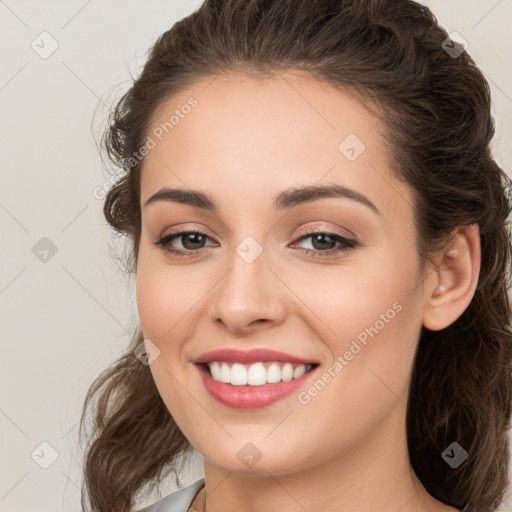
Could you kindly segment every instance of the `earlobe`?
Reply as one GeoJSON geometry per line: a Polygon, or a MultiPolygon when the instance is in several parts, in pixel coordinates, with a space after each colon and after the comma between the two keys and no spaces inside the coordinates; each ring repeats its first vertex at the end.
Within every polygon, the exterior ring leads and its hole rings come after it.
{"type": "Polygon", "coordinates": [[[463,226],[458,229],[449,244],[448,250],[444,250],[439,259],[434,270],[429,277],[428,284],[425,288],[425,299],[423,315],[423,326],[430,330],[441,330],[456,321],[468,306],[474,295],[477,286],[481,261],[481,250],[479,228],[476,223],[469,226],[463,226]]]}

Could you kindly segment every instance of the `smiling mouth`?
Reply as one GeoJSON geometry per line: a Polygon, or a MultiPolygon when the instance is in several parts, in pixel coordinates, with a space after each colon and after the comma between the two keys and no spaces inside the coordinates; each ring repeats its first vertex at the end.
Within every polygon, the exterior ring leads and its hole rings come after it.
{"type": "Polygon", "coordinates": [[[320,365],[315,363],[307,364],[299,364],[277,361],[267,361],[257,362],[250,364],[245,364],[221,361],[213,361],[205,363],[199,363],[206,373],[215,381],[236,386],[261,386],[267,384],[272,384],[294,380],[315,369],[320,365]]]}

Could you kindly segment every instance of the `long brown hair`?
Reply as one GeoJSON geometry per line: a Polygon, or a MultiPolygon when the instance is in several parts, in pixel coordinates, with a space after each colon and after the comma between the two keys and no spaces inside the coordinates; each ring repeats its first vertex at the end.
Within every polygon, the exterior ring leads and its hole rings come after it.
{"type": "MultiPolygon", "coordinates": [[[[458,227],[478,223],[481,237],[482,260],[477,291],[465,312],[450,326],[439,331],[422,330],[412,375],[406,421],[410,463],[428,492],[439,500],[466,511],[491,512],[500,505],[507,485],[508,441],[512,401],[512,358],[511,305],[507,292],[511,284],[510,202],[508,180],[491,155],[490,142],[495,132],[489,85],[466,50],[457,56],[445,50],[448,35],[428,8],[410,0],[206,0],[198,10],[176,23],[156,40],[140,75],[115,106],[101,142],[111,162],[122,170],[104,201],[104,216],[113,229],[127,236],[130,245],[129,272],[135,272],[141,231],[140,194],[140,172],[143,161],[133,163],[133,155],[145,144],[152,115],[162,103],[197,80],[231,71],[278,76],[280,71],[298,70],[349,92],[382,120],[379,124],[392,149],[389,163],[397,178],[408,184],[415,194],[414,210],[418,252],[425,263],[458,227]],[[444,461],[441,454],[454,440],[468,452],[468,459],[455,470],[444,461]]],[[[179,458],[192,448],[163,403],[148,368],[134,356],[134,349],[144,340],[139,327],[126,353],[96,379],[85,397],[80,434],[88,418],[93,420],[86,452],[82,506],[96,512],[128,512],[143,489],[153,489],[167,472],[176,471],[179,458]]]]}

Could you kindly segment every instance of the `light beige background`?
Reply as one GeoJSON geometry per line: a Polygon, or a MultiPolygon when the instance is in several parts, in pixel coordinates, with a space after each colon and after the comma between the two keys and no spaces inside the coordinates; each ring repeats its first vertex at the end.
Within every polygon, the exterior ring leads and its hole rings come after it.
{"type": "MultiPolygon", "coordinates": [[[[93,190],[105,182],[92,133],[100,128],[106,108],[128,87],[144,61],[146,52],[157,36],[199,5],[199,0],[150,0],[143,2],[112,0],[24,1],[0,0],[0,106],[1,110],[0,197],[1,262],[0,269],[0,317],[2,332],[0,367],[0,511],[79,511],[82,453],[77,443],[78,425],[84,395],[95,376],[119,356],[138,321],[133,280],[123,278],[110,255],[111,235],[101,215],[102,202],[94,197],[93,190]],[[33,253],[46,236],[58,251],[43,262],[33,253]],[[31,46],[32,42],[39,52],[51,49],[49,36],[39,36],[46,30],[58,44],[57,50],[45,60],[31,46]],[[45,470],[34,461],[52,463],[52,449],[41,442],[50,443],[58,458],[45,470]]],[[[468,50],[486,75],[492,88],[497,132],[494,149],[497,160],[510,174],[512,170],[512,100],[511,41],[512,0],[425,0],[446,29],[460,33],[469,43],[468,50]]],[[[199,455],[182,478],[188,484],[202,476],[199,455]]],[[[512,512],[511,500],[502,510],[512,512]]]]}

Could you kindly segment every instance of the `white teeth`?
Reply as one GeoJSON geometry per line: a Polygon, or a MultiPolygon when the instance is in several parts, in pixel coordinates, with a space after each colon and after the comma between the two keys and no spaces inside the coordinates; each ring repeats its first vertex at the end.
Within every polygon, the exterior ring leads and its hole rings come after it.
{"type": "Polygon", "coordinates": [[[271,363],[266,369],[263,362],[259,362],[249,365],[244,365],[239,363],[235,363],[230,367],[228,363],[215,361],[208,364],[213,379],[225,383],[237,386],[249,385],[254,386],[258,386],[270,383],[276,383],[281,381],[287,381],[298,378],[311,369],[312,365],[299,365],[295,366],[290,363],[280,364],[276,362],[271,363]]]}
{"type": "Polygon", "coordinates": [[[234,363],[231,369],[231,384],[236,385],[247,385],[247,370],[243,365],[239,363],[234,363]]]}
{"type": "Polygon", "coordinates": [[[304,365],[303,365],[296,367],[293,373],[293,377],[294,379],[298,378],[303,375],[306,371],[306,369],[304,365]]]}
{"type": "Polygon", "coordinates": [[[247,373],[247,383],[250,385],[257,386],[262,385],[266,383],[266,370],[262,363],[256,363],[251,365],[247,373]]]}
{"type": "Polygon", "coordinates": [[[231,370],[229,366],[225,363],[223,363],[221,369],[220,377],[220,381],[224,383],[229,383],[231,379],[231,370]]]}
{"type": "Polygon", "coordinates": [[[268,383],[276,383],[281,381],[281,371],[279,365],[276,363],[272,363],[267,370],[267,377],[266,379],[268,383]]]}
{"type": "Polygon", "coordinates": [[[284,381],[288,381],[293,379],[293,371],[294,373],[293,367],[290,363],[286,363],[281,371],[282,379],[284,381]]]}
{"type": "Polygon", "coordinates": [[[221,380],[221,371],[218,362],[212,362],[209,366],[212,377],[216,380],[221,380]]]}

